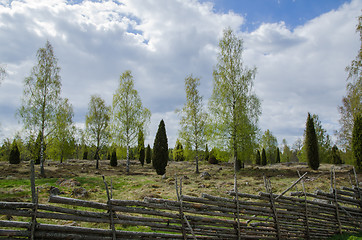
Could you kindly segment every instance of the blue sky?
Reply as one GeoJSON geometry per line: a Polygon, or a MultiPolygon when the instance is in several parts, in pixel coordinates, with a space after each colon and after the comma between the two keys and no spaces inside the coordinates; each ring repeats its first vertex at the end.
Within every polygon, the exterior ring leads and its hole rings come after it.
{"type": "Polygon", "coordinates": [[[359,37],[355,30],[362,7],[362,0],[341,1],[313,0],[264,0],[233,1],[219,0],[149,0],[79,1],[51,0],[0,0],[0,64],[5,65],[9,76],[0,84],[0,138],[11,138],[23,128],[14,114],[20,105],[24,78],[28,76],[36,62],[36,51],[49,40],[53,46],[61,68],[62,86],[62,96],[69,98],[75,112],[74,121],[79,128],[83,128],[90,96],[96,94],[101,96],[109,106],[112,102],[112,96],[118,85],[119,76],[126,70],[131,70],[134,77],[135,85],[145,106],[151,110],[152,116],[146,142],[152,145],[159,121],[164,119],[169,140],[169,147],[173,147],[178,137],[179,119],[175,111],[185,103],[184,80],[190,73],[201,79],[200,92],[204,98],[205,106],[212,91],[212,71],[217,62],[218,44],[224,28],[231,27],[244,42],[243,58],[245,65],[258,67],[253,89],[262,101],[262,114],[259,121],[259,126],[262,133],[268,129],[277,137],[279,144],[285,138],[290,146],[303,135],[307,113],[317,114],[323,126],[335,141],[334,132],[339,129],[339,114],[337,109],[345,92],[347,74],[344,69],[355,57],[360,46],[359,37]]]}
{"type": "Polygon", "coordinates": [[[249,31],[253,31],[263,23],[278,22],[283,21],[286,23],[287,27],[292,29],[310,20],[334,9],[339,8],[342,4],[351,1],[341,0],[238,0],[212,0],[216,11],[227,12],[230,10],[245,17],[245,24],[242,28],[242,30],[249,31]]]}

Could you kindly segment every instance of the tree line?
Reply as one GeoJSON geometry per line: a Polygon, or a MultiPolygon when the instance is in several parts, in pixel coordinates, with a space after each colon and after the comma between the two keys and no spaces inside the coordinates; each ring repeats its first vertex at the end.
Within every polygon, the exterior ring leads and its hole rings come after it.
{"type": "MultiPolygon", "coordinates": [[[[118,164],[115,159],[123,158],[127,159],[126,172],[130,172],[130,159],[138,158],[142,164],[151,162],[159,175],[165,174],[168,159],[180,160],[195,160],[195,173],[199,172],[199,160],[205,159],[212,163],[225,160],[233,160],[235,173],[244,167],[244,163],[254,163],[262,165],[293,161],[307,161],[312,169],[318,169],[320,162],[342,163],[344,159],[353,159],[356,166],[361,168],[361,77],[359,67],[361,63],[361,49],[357,57],[347,69],[348,73],[347,96],[343,98],[343,105],[340,109],[342,127],[338,134],[343,151],[339,150],[335,144],[332,148],[330,138],[321,124],[318,115],[308,113],[303,141],[298,138],[292,151],[284,138],[282,151],[279,150],[277,139],[268,128],[262,135],[257,123],[261,114],[261,104],[253,89],[256,67],[247,67],[242,59],[243,41],[228,27],[219,42],[218,60],[213,72],[213,91],[206,107],[203,103],[203,98],[199,92],[200,78],[190,75],[185,78],[185,88],[186,100],[184,106],[176,111],[180,118],[179,138],[174,149],[169,150],[164,120],[160,121],[152,150],[150,146],[144,147],[144,137],[147,133],[151,112],[143,106],[140,96],[134,86],[134,81],[131,71],[126,71],[120,75],[119,85],[114,94],[111,107],[107,105],[100,95],[91,95],[85,120],[85,130],[76,129],[73,121],[74,111],[68,99],[61,97],[61,84],[60,69],[51,44],[48,40],[45,46],[37,51],[37,63],[33,68],[29,77],[25,78],[22,102],[17,114],[27,132],[28,139],[23,143],[19,136],[11,143],[5,141],[2,147],[2,154],[17,145],[21,145],[23,159],[35,159],[41,164],[41,175],[45,175],[44,169],[45,153],[50,157],[62,159],[72,157],[80,158],[82,152],[82,159],[95,158],[97,168],[99,168],[99,159],[109,159],[114,167],[118,164]],[[209,153],[208,145],[213,147],[209,153]]],[[[357,29],[361,33],[361,17],[357,29]]],[[[2,75],[6,74],[2,67],[2,75]]]]}

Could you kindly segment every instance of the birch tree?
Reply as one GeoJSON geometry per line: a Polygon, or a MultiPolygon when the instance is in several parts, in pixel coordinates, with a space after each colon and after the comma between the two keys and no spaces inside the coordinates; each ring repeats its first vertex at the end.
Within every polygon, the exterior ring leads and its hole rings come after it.
{"type": "Polygon", "coordinates": [[[213,73],[213,91],[209,103],[209,107],[211,115],[211,139],[215,139],[220,144],[228,143],[227,148],[232,151],[234,159],[234,167],[235,171],[241,170],[242,165],[241,160],[238,155],[245,154],[243,158],[249,157],[253,154],[254,146],[256,143],[257,123],[260,112],[260,101],[253,91],[253,82],[256,72],[256,68],[247,68],[242,60],[243,42],[229,27],[223,31],[223,36],[219,43],[219,49],[218,62],[213,73]]]}
{"type": "Polygon", "coordinates": [[[96,95],[92,95],[89,104],[88,109],[88,113],[86,116],[86,130],[91,142],[93,142],[96,146],[95,159],[96,157],[96,169],[100,168],[99,167],[99,153],[102,148],[108,143],[109,137],[109,132],[108,127],[110,119],[110,108],[106,106],[105,101],[100,97],[96,95]]]}
{"type": "Polygon", "coordinates": [[[206,121],[207,115],[203,108],[202,95],[201,97],[197,88],[200,84],[200,78],[195,78],[191,75],[185,79],[186,102],[181,110],[177,111],[181,118],[180,123],[181,129],[179,133],[180,138],[189,143],[193,146],[196,154],[195,160],[196,166],[195,172],[199,173],[198,161],[199,159],[199,151],[201,146],[205,146],[206,139],[205,136],[205,131],[206,121]]]}
{"type": "Polygon", "coordinates": [[[141,98],[138,94],[137,90],[134,89],[134,84],[133,77],[130,71],[125,71],[120,77],[119,86],[113,96],[112,111],[111,127],[113,136],[115,141],[125,145],[127,148],[127,157],[126,172],[129,173],[130,167],[130,160],[129,156],[130,150],[130,146],[136,144],[138,133],[140,129],[146,129],[146,126],[150,120],[151,112],[146,108],[142,106],[141,98]]]}
{"type": "Polygon", "coordinates": [[[58,61],[54,54],[53,48],[49,41],[47,41],[44,48],[40,48],[37,52],[37,65],[34,66],[32,70],[31,75],[24,80],[24,91],[22,99],[22,103],[18,113],[24,125],[25,129],[29,130],[33,133],[37,133],[40,132],[40,140],[41,144],[40,149],[40,163],[41,175],[45,177],[44,164],[44,159],[45,139],[54,132],[56,121],[56,116],[57,110],[60,100],[61,85],[60,68],[57,63],[58,61]]]}

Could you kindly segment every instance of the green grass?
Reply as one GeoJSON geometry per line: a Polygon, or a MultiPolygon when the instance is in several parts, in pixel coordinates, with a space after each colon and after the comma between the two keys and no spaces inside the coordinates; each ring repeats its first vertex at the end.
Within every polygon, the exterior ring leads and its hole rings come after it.
{"type": "Polygon", "coordinates": [[[337,235],[329,239],[332,240],[362,240],[362,231],[360,234],[354,235],[347,234],[337,235]]]}

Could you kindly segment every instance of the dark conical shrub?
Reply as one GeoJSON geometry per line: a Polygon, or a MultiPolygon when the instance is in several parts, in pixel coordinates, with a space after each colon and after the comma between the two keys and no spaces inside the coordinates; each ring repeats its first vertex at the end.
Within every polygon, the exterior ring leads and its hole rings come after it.
{"type": "Polygon", "coordinates": [[[355,118],[354,123],[352,134],[352,150],[355,162],[355,166],[359,169],[361,170],[362,168],[362,115],[360,114],[355,118]]]}
{"type": "Polygon", "coordinates": [[[161,121],[158,128],[154,142],[152,160],[153,167],[155,168],[157,174],[160,175],[164,175],[166,172],[166,168],[168,161],[168,143],[165,126],[163,119],[161,121]]]}
{"type": "Polygon", "coordinates": [[[276,163],[280,163],[280,152],[278,147],[277,146],[276,153],[276,163]]]}
{"type": "Polygon", "coordinates": [[[145,160],[146,158],[146,163],[149,164],[151,163],[152,156],[151,156],[152,154],[151,149],[149,144],[148,144],[146,149],[145,160]]]}
{"type": "Polygon", "coordinates": [[[209,153],[208,146],[206,143],[204,158],[204,160],[208,161],[209,157],[209,153]]]}
{"type": "Polygon", "coordinates": [[[88,158],[88,149],[85,145],[83,153],[83,160],[87,160],[88,158]]]}
{"type": "Polygon", "coordinates": [[[257,150],[256,155],[256,162],[255,160],[256,165],[261,165],[261,159],[260,152],[261,151],[257,150]]]}
{"type": "Polygon", "coordinates": [[[307,159],[308,164],[311,169],[316,170],[319,168],[319,157],[318,146],[318,142],[314,126],[314,122],[312,117],[311,116],[309,112],[306,124],[306,130],[305,143],[307,159]]]}
{"type": "Polygon", "coordinates": [[[139,157],[139,160],[142,166],[144,165],[145,158],[145,154],[144,139],[144,135],[142,130],[140,128],[138,136],[138,147],[137,149],[139,157]]]}
{"type": "Polygon", "coordinates": [[[261,157],[261,164],[262,166],[266,166],[267,165],[267,161],[265,149],[263,147],[261,157]]]}
{"type": "Polygon", "coordinates": [[[19,164],[20,162],[20,152],[17,145],[16,141],[14,140],[12,144],[12,145],[9,157],[9,163],[12,164],[19,164]]]}
{"type": "Polygon", "coordinates": [[[110,165],[114,167],[116,167],[118,163],[117,162],[117,156],[115,148],[112,152],[111,158],[110,161],[110,165]]]}
{"type": "Polygon", "coordinates": [[[341,159],[338,147],[335,144],[332,148],[331,153],[332,163],[335,164],[342,164],[342,159],[341,159]]]}

